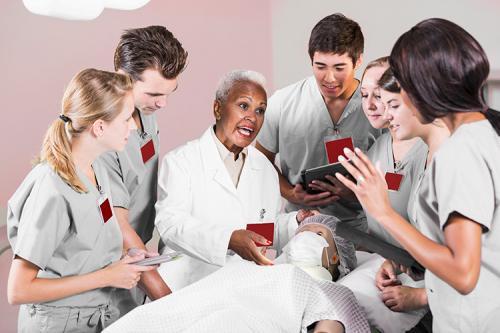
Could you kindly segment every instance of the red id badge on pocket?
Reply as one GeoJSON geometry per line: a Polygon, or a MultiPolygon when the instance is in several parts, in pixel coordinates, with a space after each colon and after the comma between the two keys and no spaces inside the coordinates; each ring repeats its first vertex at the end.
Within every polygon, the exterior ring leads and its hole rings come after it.
{"type": "Polygon", "coordinates": [[[258,246],[271,246],[273,245],[274,237],[274,223],[270,222],[271,223],[261,223],[247,224],[247,225],[246,229],[254,232],[262,236],[271,242],[271,244],[263,244],[256,242],[257,247],[258,246]]]}
{"type": "Polygon", "coordinates": [[[145,163],[152,158],[155,154],[154,141],[151,139],[141,147],[141,152],[143,163],[145,163]]]}
{"type": "Polygon", "coordinates": [[[400,187],[403,176],[402,174],[386,172],[385,177],[388,187],[388,189],[394,191],[398,191],[400,187]]]}
{"type": "Polygon", "coordinates": [[[104,198],[101,202],[100,200],[99,206],[102,218],[105,224],[113,215],[112,209],[108,198],[104,198]]]}
{"type": "Polygon", "coordinates": [[[325,142],[326,150],[328,161],[329,164],[338,162],[338,156],[341,155],[348,159],[344,154],[343,150],[345,149],[343,148],[348,148],[352,151],[354,151],[353,141],[351,137],[347,137],[347,138],[338,139],[325,142]]]}

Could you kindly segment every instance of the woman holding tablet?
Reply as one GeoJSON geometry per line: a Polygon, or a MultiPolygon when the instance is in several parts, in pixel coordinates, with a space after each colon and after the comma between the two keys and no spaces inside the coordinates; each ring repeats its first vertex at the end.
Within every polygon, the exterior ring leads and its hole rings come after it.
{"type": "Polygon", "coordinates": [[[104,151],[124,149],[130,130],[135,127],[131,117],[134,107],[132,95],[132,84],[128,76],[86,68],[72,79],[66,91],[62,103],[62,112],[49,128],[44,140],[39,162],[28,175],[8,202],[8,235],[14,254],[8,281],[8,299],[11,304],[20,304],[18,332],[98,332],[119,317],[117,311],[108,304],[112,288],[131,288],[137,284],[142,272],[155,268],[129,264],[144,258],[144,255],[120,259],[122,252],[122,236],[112,210],[112,200],[109,196],[109,184],[107,173],[95,159],[104,151]]]}

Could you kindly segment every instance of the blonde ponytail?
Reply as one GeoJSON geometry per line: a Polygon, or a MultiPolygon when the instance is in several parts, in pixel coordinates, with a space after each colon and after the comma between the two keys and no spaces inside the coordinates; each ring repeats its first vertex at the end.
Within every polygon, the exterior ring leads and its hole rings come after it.
{"type": "Polygon", "coordinates": [[[88,191],[77,175],[71,152],[71,141],[86,130],[97,120],[112,121],[121,111],[124,98],[132,89],[132,81],[128,76],[120,74],[92,69],[86,69],[81,71],[72,79],[65,92],[62,102],[62,112],[60,118],[55,120],[48,129],[43,142],[40,157],[40,162],[45,162],[70,186],[76,191],[82,193],[88,191]]]}

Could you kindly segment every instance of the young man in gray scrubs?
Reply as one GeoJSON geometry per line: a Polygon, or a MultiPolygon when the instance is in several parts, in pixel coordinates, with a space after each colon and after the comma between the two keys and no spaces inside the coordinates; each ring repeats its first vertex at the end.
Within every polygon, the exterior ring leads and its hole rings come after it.
{"type": "MultiPolygon", "coordinates": [[[[157,192],[159,141],[159,133],[155,112],[165,106],[168,98],[177,88],[177,77],[185,69],[187,54],[180,42],[163,26],[150,26],[145,28],[133,29],[124,32],[116,49],[114,59],[115,70],[130,75],[134,82],[133,92],[135,105],[135,110],[132,116],[138,128],[130,134],[126,148],[123,152],[105,154],[103,158],[111,180],[111,193],[113,200],[115,213],[122,232],[125,252],[131,248],[145,250],[145,244],[152,238],[155,216],[155,203],[157,199],[157,192]]],[[[137,288],[131,290],[117,289],[113,294],[113,302],[120,310],[121,316],[144,302],[146,294],[152,301],[172,292],[155,269],[142,275],[137,288]]]]}
{"type": "Polygon", "coordinates": [[[318,185],[320,193],[308,194],[300,183],[302,170],[323,165],[328,163],[324,142],[348,137],[352,138],[354,146],[366,151],[380,134],[380,130],[373,129],[364,115],[361,107],[360,82],[354,77],[355,71],[361,65],[364,42],[363,34],[358,24],[341,14],[332,14],[320,20],[312,30],[309,42],[309,51],[314,75],[275,92],[269,100],[264,124],[257,139],[257,148],[266,155],[271,162],[275,163],[275,157],[279,152],[280,170],[280,190],[287,203],[285,208],[287,212],[303,208],[316,208],[325,214],[333,215],[344,221],[348,221],[362,229],[366,229],[366,219],[362,218],[363,213],[361,208],[335,178],[330,178],[335,187],[318,185]]]}

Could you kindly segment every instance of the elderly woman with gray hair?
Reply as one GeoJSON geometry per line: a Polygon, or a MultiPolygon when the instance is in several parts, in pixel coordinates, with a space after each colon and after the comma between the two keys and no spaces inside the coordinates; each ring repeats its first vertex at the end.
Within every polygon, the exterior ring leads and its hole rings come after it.
{"type": "Polygon", "coordinates": [[[270,245],[273,239],[267,239],[256,233],[245,229],[248,223],[274,222],[274,244],[285,244],[298,227],[297,223],[308,214],[290,214],[277,218],[281,206],[278,176],[274,167],[252,144],[263,123],[267,102],[263,76],[257,72],[237,70],[226,74],[219,83],[213,106],[215,125],[210,126],[201,137],[170,152],[164,157],[159,176],[159,199],[156,205],[156,224],[164,247],[162,252],[174,250],[184,253],[180,259],[163,264],[160,268],[160,273],[172,290],[178,290],[201,279],[225,265],[227,261],[242,258],[263,265],[271,265],[272,261],[264,256],[263,251],[255,244],[270,245]]]}

